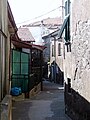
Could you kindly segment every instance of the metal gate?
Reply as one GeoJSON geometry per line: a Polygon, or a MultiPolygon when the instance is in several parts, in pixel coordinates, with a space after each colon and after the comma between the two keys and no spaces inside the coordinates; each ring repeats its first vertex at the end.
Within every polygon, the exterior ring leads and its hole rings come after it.
{"type": "Polygon", "coordinates": [[[29,54],[27,53],[18,51],[13,49],[12,52],[12,81],[11,86],[14,87],[20,87],[23,93],[29,92],[29,79],[30,70],[29,66],[30,68],[29,61],[29,54]]]}

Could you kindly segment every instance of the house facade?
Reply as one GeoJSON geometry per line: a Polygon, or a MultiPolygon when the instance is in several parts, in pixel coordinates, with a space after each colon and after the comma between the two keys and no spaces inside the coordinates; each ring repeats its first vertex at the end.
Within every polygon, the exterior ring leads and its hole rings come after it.
{"type": "Polygon", "coordinates": [[[3,89],[4,89],[5,86],[4,86],[6,82],[5,78],[6,80],[5,75],[6,74],[5,67],[5,61],[6,63],[5,57],[6,59],[5,53],[6,55],[5,47],[7,40],[8,42],[7,37],[7,28],[8,30],[7,25],[7,1],[5,0],[4,1],[0,1],[0,100],[4,97],[4,93],[5,94],[3,89]]]}
{"type": "Polygon", "coordinates": [[[52,37],[52,41],[50,45],[50,51],[51,49],[50,56],[50,61],[51,69],[51,73],[55,75],[50,79],[55,79],[53,80],[57,83],[61,83],[59,84],[63,85],[64,76],[63,75],[63,70],[64,72],[63,66],[64,60],[63,62],[64,58],[64,53],[63,49],[64,51],[63,39],[57,39],[57,37],[54,37],[53,39],[52,37]],[[53,69],[52,67],[53,65],[53,69]]]}
{"type": "Polygon", "coordinates": [[[90,92],[90,65],[89,61],[90,57],[90,40],[89,42],[90,36],[90,10],[89,5],[90,7],[90,1],[88,0],[63,0],[64,5],[65,7],[64,16],[64,24],[63,22],[65,41],[65,46],[64,71],[65,89],[65,111],[72,119],[73,120],[89,120],[90,118],[90,92]],[[67,19],[69,20],[65,20],[65,17],[67,19]],[[66,24],[65,22],[66,21],[66,24]]]}
{"type": "Polygon", "coordinates": [[[61,18],[59,17],[55,17],[57,18],[47,18],[40,21],[35,22],[27,25],[23,25],[24,29],[25,27],[29,28],[29,29],[33,36],[35,40],[35,44],[40,45],[44,45],[48,48],[43,51],[43,52],[45,60],[45,62],[51,61],[50,60],[50,41],[49,37],[47,41],[47,39],[41,39],[45,36],[49,36],[48,35],[56,30],[60,27],[61,23],[61,18]]]}
{"type": "Polygon", "coordinates": [[[14,20],[9,4],[7,0],[0,0],[0,116],[1,120],[4,119],[9,119],[11,120],[12,119],[11,115],[12,116],[11,110],[12,104],[11,95],[10,97],[10,92],[11,84],[10,86],[11,81],[10,76],[10,54],[11,42],[10,38],[11,34],[14,34],[17,30],[17,28],[14,22],[14,20]],[[6,104],[6,108],[5,106],[6,104]]]}
{"type": "MultiPolygon", "coordinates": [[[[47,48],[45,49],[44,49],[43,53],[43,57],[45,64],[46,64],[53,62],[54,58],[55,60],[54,56],[51,55],[52,53],[51,54],[52,50],[52,46],[51,44],[53,43],[52,40],[54,38],[49,35],[51,34],[59,29],[60,29],[61,23],[62,25],[62,21],[61,17],[57,17],[55,18],[50,18],[44,19],[40,21],[35,22],[31,24],[25,25],[23,25],[24,29],[25,27],[29,28],[29,29],[33,36],[36,41],[35,44],[42,45],[43,45],[47,48]]],[[[49,74],[48,75],[49,70],[47,67],[46,74],[47,72],[48,76],[46,75],[47,77],[45,78],[49,77],[49,74]]],[[[49,67],[47,65],[45,66],[49,67]]],[[[58,50],[58,47],[57,48],[58,50]]]]}
{"type": "Polygon", "coordinates": [[[12,18],[12,14],[9,4],[6,0],[1,1],[3,0],[1,0],[0,3],[0,55],[1,53],[0,60],[0,101],[4,98],[6,94],[9,94],[10,90],[9,92],[10,78],[10,35],[14,33],[16,31],[16,27],[14,23],[14,19],[12,18]]]}
{"type": "Polygon", "coordinates": [[[63,85],[63,82],[64,78],[63,74],[64,68],[63,70],[64,65],[63,67],[64,59],[64,49],[63,38],[59,38],[58,40],[58,34],[61,28],[61,26],[58,27],[60,28],[55,31],[51,33],[46,36],[42,37],[44,40],[48,42],[48,49],[46,49],[47,53],[45,54],[45,58],[49,57],[47,58],[49,58],[47,62],[49,61],[49,74],[48,72],[49,76],[48,74],[50,81],[55,81],[53,82],[59,83],[63,85]]]}
{"type": "Polygon", "coordinates": [[[43,51],[45,48],[44,46],[36,45],[32,43],[36,41],[35,40],[32,35],[29,29],[24,27],[20,27],[17,32],[19,37],[18,38],[17,40],[16,36],[12,36],[12,45],[13,43],[12,50],[12,88],[14,88],[16,86],[21,88],[22,93],[22,97],[25,98],[29,98],[36,94],[38,92],[42,90],[42,78],[43,70],[42,72],[43,56],[43,51]]]}

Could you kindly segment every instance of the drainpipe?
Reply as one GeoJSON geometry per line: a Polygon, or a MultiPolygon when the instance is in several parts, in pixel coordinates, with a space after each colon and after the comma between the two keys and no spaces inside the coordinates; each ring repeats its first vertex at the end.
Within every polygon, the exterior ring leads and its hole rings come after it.
{"type": "Polygon", "coordinates": [[[42,75],[42,71],[43,59],[43,52],[41,50],[40,55],[41,62],[40,69],[40,73],[41,85],[41,91],[43,91],[43,86],[42,75]]]}
{"type": "Polygon", "coordinates": [[[54,63],[54,81],[56,84],[56,39],[54,35],[54,54],[55,58],[54,63]]]}

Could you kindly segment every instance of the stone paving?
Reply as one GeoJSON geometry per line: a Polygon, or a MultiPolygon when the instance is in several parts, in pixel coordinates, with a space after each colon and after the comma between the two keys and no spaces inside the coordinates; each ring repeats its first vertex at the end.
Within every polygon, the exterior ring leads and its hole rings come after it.
{"type": "Polygon", "coordinates": [[[60,85],[53,83],[47,82],[49,81],[44,81],[43,84],[43,91],[39,93],[31,99],[22,100],[16,101],[13,103],[13,120],[70,120],[66,114],[65,115],[64,108],[64,92],[63,87],[60,86],[60,85]]]}

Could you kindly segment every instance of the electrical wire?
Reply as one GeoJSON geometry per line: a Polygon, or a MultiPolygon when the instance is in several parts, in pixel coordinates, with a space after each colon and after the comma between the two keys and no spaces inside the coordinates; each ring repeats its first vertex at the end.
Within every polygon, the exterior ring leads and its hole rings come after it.
{"type": "Polygon", "coordinates": [[[36,17],[29,20],[24,21],[19,23],[17,23],[17,25],[20,24],[22,24],[30,21],[41,17],[46,15],[64,6],[60,6],[48,12],[36,17]]]}

